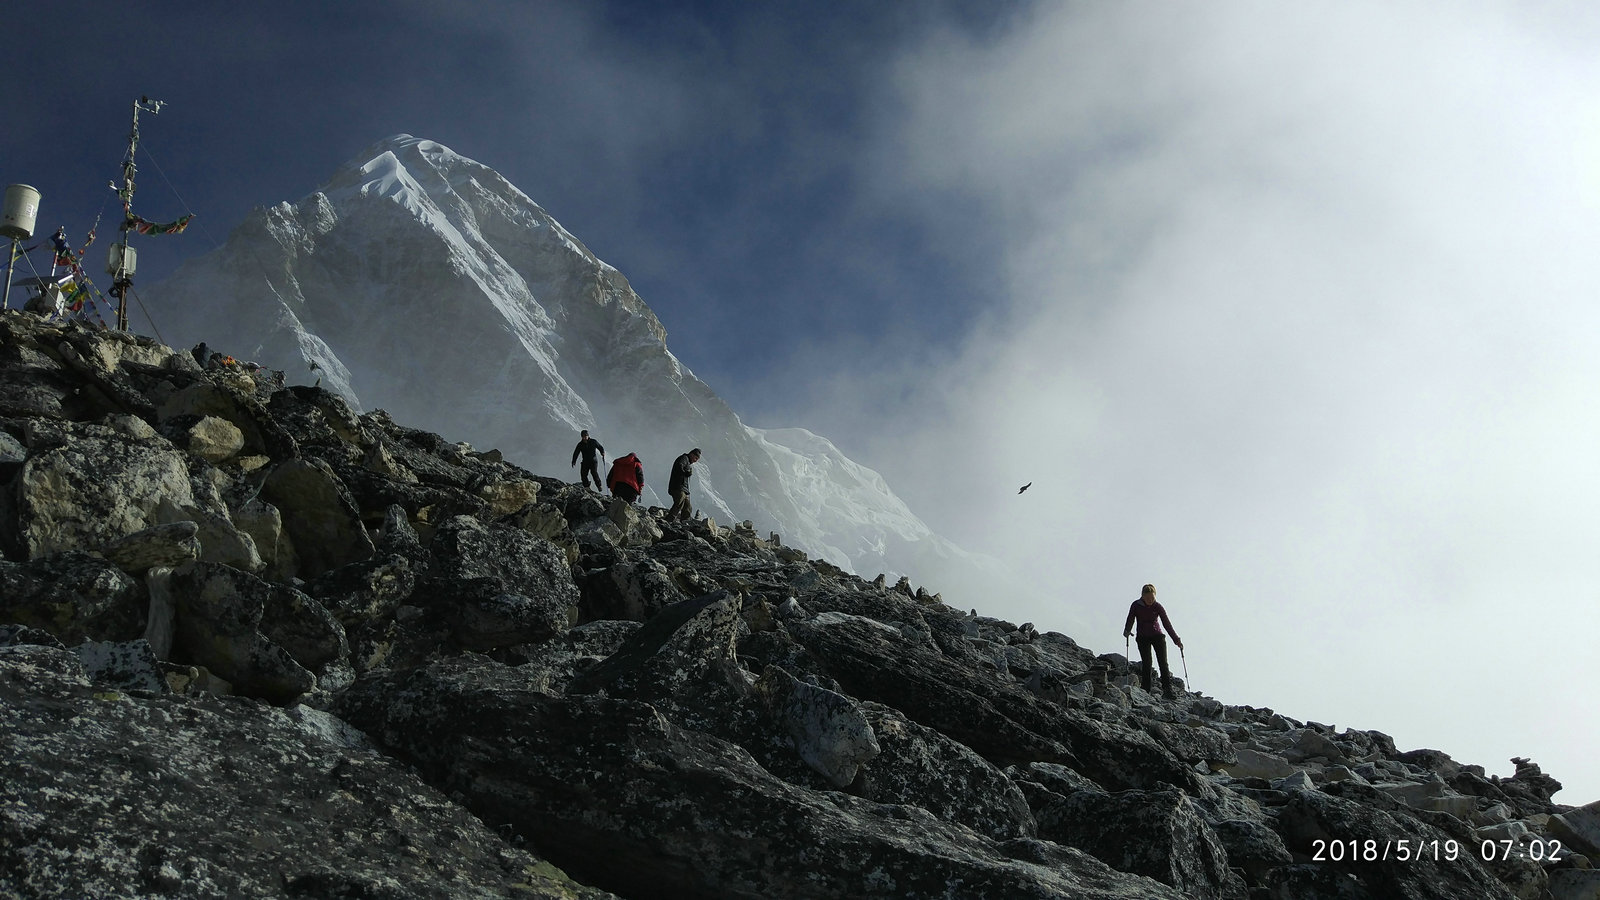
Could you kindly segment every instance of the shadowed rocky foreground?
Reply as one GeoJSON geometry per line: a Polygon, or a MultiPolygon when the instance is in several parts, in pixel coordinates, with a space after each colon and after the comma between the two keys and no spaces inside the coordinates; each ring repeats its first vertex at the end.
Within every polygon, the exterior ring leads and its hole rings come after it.
{"type": "Polygon", "coordinates": [[[1095,655],[1068,637],[957,610],[909,582],[865,581],[744,527],[663,519],[374,413],[355,415],[336,396],[220,355],[0,313],[0,895],[21,897],[1116,898],[1590,898],[1600,896],[1600,803],[1574,809],[1550,801],[1559,784],[1525,759],[1507,780],[1428,748],[1403,752],[1382,732],[1335,728],[1188,693],[1169,703],[1136,687],[1120,654],[1095,655]]]}

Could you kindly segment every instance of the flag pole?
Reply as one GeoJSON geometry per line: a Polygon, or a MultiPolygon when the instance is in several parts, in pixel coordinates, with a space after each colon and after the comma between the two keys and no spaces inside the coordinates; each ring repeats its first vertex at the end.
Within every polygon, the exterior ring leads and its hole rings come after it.
{"type": "Polygon", "coordinates": [[[158,115],[165,102],[143,96],[132,104],[132,119],[128,154],[123,165],[123,185],[119,188],[114,181],[111,186],[121,198],[124,211],[121,240],[108,268],[108,273],[114,277],[111,295],[117,299],[117,330],[124,331],[128,329],[126,301],[136,266],[129,243],[129,233],[133,226],[132,201],[136,186],[135,177],[137,169],[135,158],[139,137],[138,119],[141,110],[158,115]]]}

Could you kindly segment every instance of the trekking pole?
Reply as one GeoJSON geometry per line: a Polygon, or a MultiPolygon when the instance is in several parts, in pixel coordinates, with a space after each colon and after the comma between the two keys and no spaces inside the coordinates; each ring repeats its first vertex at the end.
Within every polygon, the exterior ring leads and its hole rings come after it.
{"type": "Polygon", "coordinates": [[[1186,691],[1192,691],[1186,664],[1186,657],[1185,657],[1183,648],[1180,644],[1180,658],[1183,664],[1184,672],[1184,683],[1186,691]]]}

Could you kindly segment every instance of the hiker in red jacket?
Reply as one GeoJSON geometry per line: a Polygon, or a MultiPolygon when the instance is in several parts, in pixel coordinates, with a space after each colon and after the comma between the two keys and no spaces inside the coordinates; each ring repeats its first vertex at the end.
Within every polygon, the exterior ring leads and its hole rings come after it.
{"type": "Polygon", "coordinates": [[[614,461],[607,476],[607,485],[614,496],[630,503],[638,500],[644,485],[644,477],[642,461],[632,452],[614,461]]]}
{"type": "Polygon", "coordinates": [[[1152,675],[1151,652],[1153,648],[1160,667],[1164,697],[1169,700],[1175,699],[1167,656],[1166,637],[1161,628],[1163,623],[1181,651],[1183,644],[1161,604],[1156,601],[1156,588],[1151,584],[1145,584],[1139,600],[1134,601],[1129,611],[1124,627],[1125,638],[1131,634],[1137,620],[1137,642],[1140,654],[1142,686],[1146,692],[1152,692],[1152,675]]]}

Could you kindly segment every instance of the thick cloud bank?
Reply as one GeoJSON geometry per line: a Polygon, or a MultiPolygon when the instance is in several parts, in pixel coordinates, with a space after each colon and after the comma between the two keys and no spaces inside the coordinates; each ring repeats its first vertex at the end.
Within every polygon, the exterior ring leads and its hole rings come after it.
{"type": "MultiPolygon", "coordinates": [[[[1004,251],[971,263],[994,289],[961,355],[935,371],[920,371],[887,447],[909,469],[902,492],[936,529],[1068,584],[1062,605],[1104,621],[1101,650],[1116,643],[1122,610],[1153,581],[1193,651],[1195,684],[1222,697],[1247,688],[1343,722],[1383,723],[1411,742],[1473,747],[1474,759],[1534,754],[1568,784],[1568,803],[1600,797],[1585,750],[1600,741],[1600,727],[1584,710],[1600,669],[1593,647],[1600,546],[1600,407],[1589,396],[1600,379],[1600,65],[1583,49],[1597,22],[1489,5],[1047,6],[987,38],[946,31],[902,56],[877,157],[886,202],[913,205],[953,253],[979,239],[1004,251]],[[915,485],[947,485],[959,471],[962,491],[918,490],[915,485]]],[[[1049,623],[1050,609],[1005,611],[1049,623]]]]}

